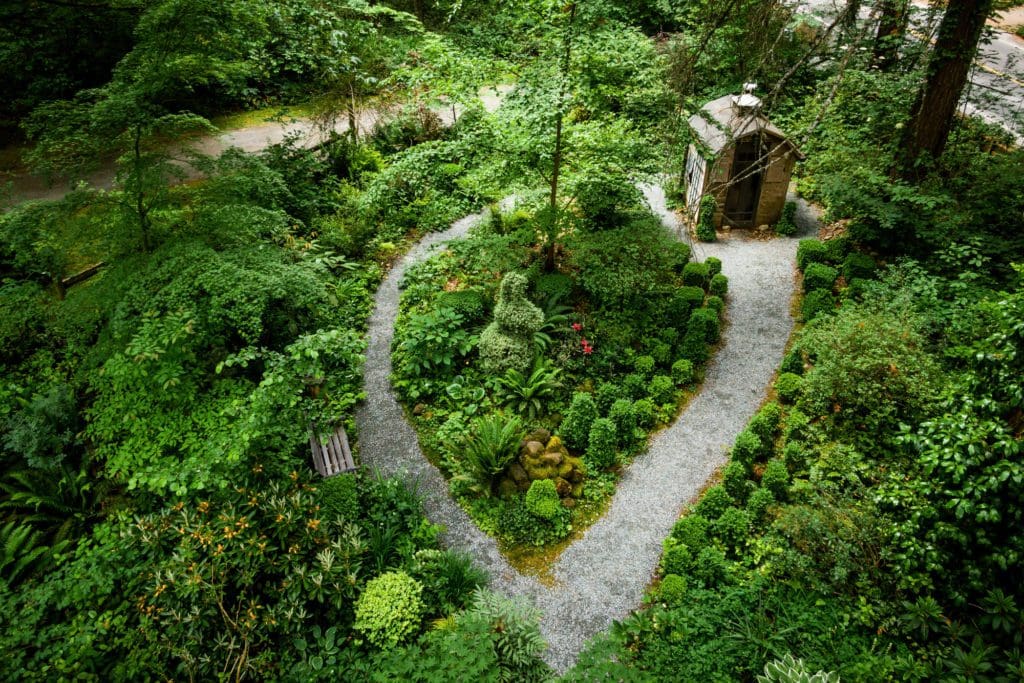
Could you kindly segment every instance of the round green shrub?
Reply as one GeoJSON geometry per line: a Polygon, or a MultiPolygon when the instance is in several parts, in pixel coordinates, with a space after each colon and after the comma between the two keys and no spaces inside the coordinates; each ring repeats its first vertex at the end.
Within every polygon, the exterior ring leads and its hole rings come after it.
{"type": "Polygon", "coordinates": [[[716,240],[716,234],[714,222],[714,216],[717,209],[717,202],[714,196],[710,195],[706,195],[700,200],[699,209],[699,214],[696,229],[696,235],[699,241],[712,242],[716,240]]]}
{"type": "Polygon", "coordinates": [[[637,425],[636,416],[634,411],[632,402],[625,399],[618,399],[612,405],[608,413],[608,417],[615,425],[620,445],[627,446],[632,443],[637,425]]]}
{"type": "Polygon", "coordinates": [[[704,262],[708,267],[710,276],[714,276],[722,272],[722,260],[716,257],[707,257],[704,262]]]}
{"type": "Polygon", "coordinates": [[[562,507],[556,488],[555,483],[552,479],[540,479],[532,482],[525,496],[525,504],[528,511],[535,516],[545,520],[552,520],[557,517],[562,507]]]}
{"type": "Polygon", "coordinates": [[[742,463],[749,467],[756,459],[760,458],[764,450],[763,444],[760,438],[751,430],[745,428],[737,437],[731,452],[732,459],[742,463]]]}
{"type": "Polygon", "coordinates": [[[849,284],[853,279],[869,279],[873,277],[877,266],[874,259],[870,256],[866,254],[858,252],[850,252],[843,261],[842,266],[842,274],[849,284]]]}
{"type": "Polygon", "coordinates": [[[768,508],[775,503],[775,497],[768,489],[759,487],[753,490],[747,502],[746,509],[751,519],[751,523],[757,525],[762,524],[765,520],[768,508]]]}
{"type": "Polygon", "coordinates": [[[714,310],[707,308],[700,308],[692,312],[688,325],[688,333],[692,330],[696,329],[702,332],[706,343],[713,344],[719,340],[721,325],[718,315],[714,310]]]}
{"type": "Polygon", "coordinates": [[[648,377],[653,374],[656,363],[654,357],[647,355],[643,355],[636,358],[633,363],[634,372],[642,376],[648,377]]]}
{"type": "Polygon", "coordinates": [[[835,310],[835,300],[831,291],[819,289],[810,292],[805,295],[801,304],[801,315],[804,322],[808,322],[823,314],[832,314],[835,310]]]}
{"type": "Polygon", "coordinates": [[[719,297],[724,297],[728,290],[728,279],[724,274],[718,273],[711,277],[709,285],[709,293],[719,297]]]}
{"type": "Polygon", "coordinates": [[[658,588],[658,598],[668,606],[679,606],[683,604],[686,598],[688,585],[685,578],[677,574],[666,574],[662,579],[658,588]]]}
{"type": "Polygon", "coordinates": [[[727,582],[729,575],[729,564],[723,551],[710,545],[699,552],[689,576],[704,587],[710,589],[721,585],[727,582]]]}
{"type": "Polygon", "coordinates": [[[733,460],[727,465],[723,471],[723,485],[726,490],[734,501],[741,504],[746,500],[751,484],[749,480],[749,469],[746,464],[739,461],[733,460]]]}
{"type": "Polygon", "coordinates": [[[838,275],[837,269],[825,264],[819,263],[810,263],[804,272],[803,285],[804,292],[809,292],[815,290],[832,290],[838,275]]]}
{"type": "Polygon", "coordinates": [[[813,239],[805,239],[799,241],[797,252],[797,266],[801,271],[805,271],[808,265],[812,263],[823,263],[827,261],[827,251],[825,245],[820,241],[813,239]]]}
{"type": "Polygon", "coordinates": [[[798,408],[795,408],[790,410],[786,418],[784,433],[784,439],[787,443],[803,441],[807,439],[810,433],[811,427],[811,420],[809,416],[798,408]]]}
{"type": "Polygon", "coordinates": [[[770,402],[762,406],[750,421],[748,429],[756,434],[762,443],[763,448],[760,456],[768,455],[779,429],[782,416],[781,406],[775,402],[770,402]]]}
{"type": "Polygon", "coordinates": [[[505,275],[501,282],[497,303],[494,310],[493,321],[480,336],[478,350],[484,369],[491,374],[502,374],[511,368],[527,374],[533,362],[534,345],[533,334],[543,326],[544,313],[526,298],[527,277],[520,273],[510,272],[505,275]]]}
{"type": "Polygon", "coordinates": [[[709,310],[714,310],[720,319],[725,306],[724,300],[720,296],[712,295],[707,298],[705,305],[709,310]]]}
{"type": "Polygon", "coordinates": [[[592,394],[583,392],[576,392],[573,396],[570,406],[559,428],[560,435],[564,443],[569,447],[579,451],[586,450],[588,443],[590,430],[594,421],[599,415],[598,406],[592,394]]]}
{"type": "Polygon", "coordinates": [[[573,279],[569,276],[561,273],[541,274],[535,282],[534,289],[538,301],[543,302],[553,299],[558,300],[563,300],[568,299],[572,292],[574,284],[573,279]]]}
{"type": "Polygon", "coordinates": [[[320,505],[325,517],[332,520],[339,517],[348,521],[357,521],[360,516],[360,506],[356,476],[346,475],[336,475],[323,480],[318,488],[320,505]]]}
{"type": "Polygon", "coordinates": [[[776,500],[783,501],[785,500],[789,482],[789,476],[787,468],[785,464],[782,460],[775,459],[770,461],[767,465],[761,479],[761,486],[766,489],[772,492],[776,500]]]}
{"type": "Polygon", "coordinates": [[[775,388],[780,401],[784,404],[791,405],[798,399],[803,381],[801,376],[793,373],[783,372],[777,379],[775,383],[775,388]]]}
{"type": "Polygon", "coordinates": [[[690,548],[670,535],[663,543],[663,552],[661,562],[661,566],[662,574],[686,574],[690,569],[694,560],[694,554],[690,548]]]}
{"type": "Polygon", "coordinates": [[[500,538],[509,544],[539,546],[563,539],[569,534],[571,515],[569,510],[560,505],[553,518],[549,520],[534,515],[527,507],[524,496],[518,496],[503,502],[497,520],[497,527],[500,538]]]}
{"type": "Polygon", "coordinates": [[[356,601],[354,629],[361,634],[374,646],[381,649],[394,648],[418,631],[423,614],[422,585],[403,571],[386,572],[369,581],[356,601]]]}
{"type": "Polygon", "coordinates": [[[738,548],[743,545],[750,530],[751,521],[750,516],[745,510],[735,507],[730,507],[716,520],[712,524],[712,534],[722,542],[727,548],[738,548]]]}
{"type": "Polygon", "coordinates": [[[656,404],[649,398],[643,398],[633,402],[632,407],[635,421],[638,426],[645,429],[653,427],[656,423],[656,404]]]}
{"type": "Polygon", "coordinates": [[[827,261],[836,265],[841,264],[852,248],[852,242],[848,236],[838,236],[824,242],[827,261]]]}
{"type": "Polygon", "coordinates": [[[663,334],[666,332],[674,336],[669,340],[658,341],[652,344],[650,348],[650,355],[658,365],[667,365],[672,354],[672,344],[678,337],[678,330],[671,328],[667,328],[661,333],[663,334]]]}
{"type": "MultiPolygon", "coordinates": [[[[612,399],[612,405],[616,401],[622,398],[637,399],[645,397],[647,393],[649,378],[637,373],[631,373],[622,379],[621,389],[615,393],[612,399]]],[[[611,410],[610,404],[604,411],[611,410]]],[[[603,395],[601,403],[605,402],[603,395]]]]}
{"type": "Polygon", "coordinates": [[[691,360],[681,359],[674,362],[671,369],[672,379],[677,386],[686,386],[692,383],[695,378],[694,365],[691,360]]]}
{"type": "Polygon", "coordinates": [[[676,387],[671,377],[664,375],[655,375],[650,382],[648,392],[650,397],[656,404],[661,405],[674,402],[676,397],[676,387]]]}
{"type": "Polygon", "coordinates": [[[706,263],[690,262],[684,267],[682,275],[683,283],[685,286],[699,287],[703,289],[707,286],[709,278],[709,270],[706,263]]]}
{"type": "Polygon", "coordinates": [[[694,553],[698,553],[709,544],[708,532],[711,522],[700,514],[692,513],[680,518],[675,522],[671,534],[678,542],[685,545],[694,553]]]}
{"type": "Polygon", "coordinates": [[[807,463],[807,453],[800,443],[794,441],[786,443],[783,449],[783,458],[788,470],[795,472],[799,472],[803,471],[807,463]]]}
{"type": "MultiPolygon", "coordinates": [[[[598,409],[601,414],[606,414],[615,400],[622,398],[624,393],[628,395],[632,388],[627,389],[614,382],[603,382],[597,386],[594,394],[594,398],[598,409]]],[[[646,392],[646,381],[643,386],[645,394],[646,392]]]]}
{"type": "Polygon", "coordinates": [[[692,255],[692,249],[687,243],[677,240],[673,243],[672,252],[672,262],[677,273],[681,270],[690,259],[692,255]]]}
{"type": "Polygon", "coordinates": [[[683,325],[688,320],[692,311],[702,306],[705,298],[705,293],[702,287],[698,286],[684,286],[677,289],[672,296],[672,305],[670,308],[673,314],[678,314],[678,319],[683,325]]]}
{"type": "Polygon", "coordinates": [[[710,521],[714,521],[727,509],[732,506],[733,500],[723,486],[719,485],[715,485],[707,489],[697,504],[695,509],[696,513],[710,521]]]}
{"type": "Polygon", "coordinates": [[[586,451],[586,459],[598,469],[606,469],[612,467],[616,460],[616,445],[618,439],[614,422],[606,418],[599,418],[593,421],[589,436],[589,444],[586,451]]]}
{"type": "Polygon", "coordinates": [[[467,323],[478,323],[482,321],[488,310],[484,296],[480,291],[473,289],[467,289],[450,292],[442,292],[437,299],[437,308],[448,308],[462,316],[467,323]]]}
{"type": "Polygon", "coordinates": [[[707,361],[710,355],[710,349],[705,338],[705,330],[696,328],[690,328],[687,331],[678,349],[678,355],[682,358],[690,361],[695,365],[703,363],[707,361]]]}
{"type": "Polygon", "coordinates": [[[780,367],[780,371],[784,373],[790,373],[798,375],[803,375],[804,371],[804,363],[802,351],[798,348],[794,348],[785,355],[780,367]]]}
{"type": "Polygon", "coordinates": [[[786,202],[783,208],[780,220],[776,225],[775,230],[778,235],[789,236],[796,234],[797,230],[797,226],[795,222],[795,217],[797,206],[795,202],[786,202]]]}

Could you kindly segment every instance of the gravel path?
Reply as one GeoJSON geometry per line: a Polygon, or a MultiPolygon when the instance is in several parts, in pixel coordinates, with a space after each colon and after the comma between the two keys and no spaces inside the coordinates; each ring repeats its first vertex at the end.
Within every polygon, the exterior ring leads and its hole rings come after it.
{"type": "MultiPolygon", "coordinates": [[[[560,673],[571,667],[587,640],[635,610],[655,570],[663,541],[682,509],[726,460],[727,450],[762,401],[769,382],[780,360],[793,324],[789,311],[794,288],[796,238],[757,240],[735,234],[714,244],[695,244],[695,258],[721,257],[730,286],[724,343],[708,367],[702,389],[677,421],[654,437],[647,452],[636,459],[623,476],[607,513],[562,553],[552,570],[557,584],[549,588],[513,569],[499,552],[495,541],[480,531],[464,511],[448,496],[446,480],[421,454],[414,431],[408,425],[390,387],[390,347],[399,298],[398,284],[406,266],[426,256],[432,246],[464,235],[483,213],[456,222],[448,231],[426,237],[390,273],[378,290],[370,326],[365,378],[367,399],[358,414],[361,461],[372,467],[417,481],[429,519],[446,526],[445,545],[471,553],[492,576],[492,588],[511,596],[523,596],[543,611],[541,629],[550,646],[545,659],[560,673]]],[[[659,187],[643,186],[644,195],[668,229],[681,234],[678,218],[666,208],[664,194],[659,187]]],[[[806,233],[816,226],[814,215],[801,203],[796,220],[806,233]]]]}

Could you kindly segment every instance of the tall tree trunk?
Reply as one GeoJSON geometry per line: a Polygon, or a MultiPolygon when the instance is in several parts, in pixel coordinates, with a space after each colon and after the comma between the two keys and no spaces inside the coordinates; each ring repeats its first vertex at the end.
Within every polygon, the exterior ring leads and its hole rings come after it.
{"type": "Polygon", "coordinates": [[[569,9],[569,19],[565,34],[564,47],[560,69],[560,80],[559,91],[556,103],[556,123],[555,146],[553,157],[553,166],[550,184],[549,207],[547,234],[547,242],[545,250],[545,272],[553,272],[555,268],[556,243],[558,234],[558,192],[562,159],[564,106],[564,101],[567,95],[570,64],[571,60],[572,30],[577,8],[574,2],[569,9]]]}
{"type": "Polygon", "coordinates": [[[918,93],[901,141],[900,175],[909,180],[919,179],[922,160],[925,155],[933,159],[939,158],[943,152],[952,126],[959,101],[975,56],[985,22],[992,9],[993,0],[949,0],[927,68],[926,81],[918,93]]]}
{"type": "Polygon", "coordinates": [[[897,60],[899,48],[903,40],[907,28],[909,17],[909,0],[879,0],[878,6],[879,12],[879,22],[873,48],[873,65],[884,72],[890,70],[897,60]]]}

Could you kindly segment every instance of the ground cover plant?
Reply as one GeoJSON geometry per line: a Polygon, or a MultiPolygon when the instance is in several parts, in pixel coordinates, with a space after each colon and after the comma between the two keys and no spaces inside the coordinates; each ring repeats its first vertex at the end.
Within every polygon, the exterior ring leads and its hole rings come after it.
{"type": "Polygon", "coordinates": [[[641,205],[617,208],[616,221],[584,222],[565,241],[561,269],[546,273],[537,246],[538,216],[527,209],[493,213],[464,238],[447,244],[439,253],[405,271],[400,315],[393,344],[393,384],[409,411],[423,446],[449,476],[452,493],[483,528],[509,545],[545,545],[562,539],[600,506],[612,491],[616,471],[644,447],[647,433],[675,418],[681,400],[693,390],[722,324],[721,299],[708,293],[712,281],[724,295],[725,276],[708,277],[707,266],[690,261],[690,247],[677,241],[641,205]]]}

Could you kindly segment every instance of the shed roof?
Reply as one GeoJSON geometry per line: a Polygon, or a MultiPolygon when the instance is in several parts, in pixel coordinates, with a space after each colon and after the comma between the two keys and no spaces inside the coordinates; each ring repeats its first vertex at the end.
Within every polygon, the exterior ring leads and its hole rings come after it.
{"type": "Polygon", "coordinates": [[[799,150],[788,139],[783,132],[773,125],[761,114],[755,110],[744,111],[734,104],[733,95],[726,95],[704,105],[699,112],[689,118],[689,124],[702,144],[711,152],[716,155],[733,140],[755,133],[763,132],[783,140],[800,156],[799,150]]]}

